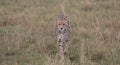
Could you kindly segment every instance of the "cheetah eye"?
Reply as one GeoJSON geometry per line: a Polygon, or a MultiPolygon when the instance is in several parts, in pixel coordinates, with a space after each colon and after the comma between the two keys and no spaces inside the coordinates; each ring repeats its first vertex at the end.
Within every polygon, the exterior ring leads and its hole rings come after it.
{"type": "Polygon", "coordinates": [[[65,25],[64,23],[63,25],[65,25]]]}
{"type": "Polygon", "coordinates": [[[59,23],[58,25],[60,25],[59,23]]]}

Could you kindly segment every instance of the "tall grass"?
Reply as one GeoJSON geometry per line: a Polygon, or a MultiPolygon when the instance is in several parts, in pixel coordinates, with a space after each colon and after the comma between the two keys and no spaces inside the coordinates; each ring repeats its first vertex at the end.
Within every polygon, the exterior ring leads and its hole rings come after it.
{"type": "MultiPolygon", "coordinates": [[[[58,16],[61,12],[60,4],[62,3],[62,0],[0,0],[0,65],[61,65],[59,62],[57,55],[57,49],[55,35],[54,28],[54,24],[57,14],[58,16]]],[[[70,38],[71,43],[69,49],[69,53],[68,51],[67,56],[64,63],[66,65],[120,65],[120,1],[118,0],[68,0],[64,6],[66,14],[69,16],[70,20],[71,34],[70,38]]]]}

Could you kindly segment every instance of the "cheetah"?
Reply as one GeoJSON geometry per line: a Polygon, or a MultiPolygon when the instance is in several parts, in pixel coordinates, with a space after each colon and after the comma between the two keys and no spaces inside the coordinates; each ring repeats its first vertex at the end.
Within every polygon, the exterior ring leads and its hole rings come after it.
{"type": "Polygon", "coordinates": [[[56,28],[55,26],[56,30],[57,44],[59,51],[59,56],[64,57],[64,55],[67,51],[69,46],[69,40],[70,32],[69,19],[67,16],[63,15],[59,15],[57,18],[56,23],[56,28]]]}

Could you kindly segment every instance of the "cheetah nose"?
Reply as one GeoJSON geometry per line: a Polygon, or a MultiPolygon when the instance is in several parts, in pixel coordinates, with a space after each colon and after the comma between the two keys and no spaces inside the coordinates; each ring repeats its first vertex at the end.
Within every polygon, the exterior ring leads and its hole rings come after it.
{"type": "Polygon", "coordinates": [[[61,30],[63,29],[62,27],[61,30]]]}

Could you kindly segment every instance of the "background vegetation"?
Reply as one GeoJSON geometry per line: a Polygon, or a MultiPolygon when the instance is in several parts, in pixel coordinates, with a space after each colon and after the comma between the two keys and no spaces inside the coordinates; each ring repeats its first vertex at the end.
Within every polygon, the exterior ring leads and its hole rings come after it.
{"type": "MultiPolygon", "coordinates": [[[[56,54],[57,54],[57,50],[55,38],[54,25],[55,20],[57,15],[59,15],[61,12],[60,4],[62,3],[62,0],[0,0],[0,65],[60,65],[56,62],[58,62],[56,54]]],[[[67,0],[65,4],[65,11],[67,15],[68,15],[70,19],[71,33],[71,44],[69,49],[69,53],[67,53],[67,57],[65,61],[65,65],[120,65],[120,0],[67,0]]]]}

